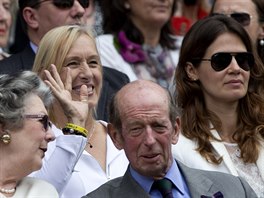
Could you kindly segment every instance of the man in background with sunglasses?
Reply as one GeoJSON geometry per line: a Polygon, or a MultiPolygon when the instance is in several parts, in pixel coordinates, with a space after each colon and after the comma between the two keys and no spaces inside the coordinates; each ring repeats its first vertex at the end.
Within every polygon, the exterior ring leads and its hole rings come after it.
{"type": "Polygon", "coordinates": [[[231,0],[233,1],[227,0],[214,0],[214,1],[211,12],[212,15],[221,14],[223,14],[233,18],[243,26],[249,34],[254,44],[263,63],[264,63],[264,1],[262,0],[231,0]]]}
{"type": "MultiPolygon", "coordinates": [[[[18,16],[21,21],[21,25],[29,40],[23,50],[0,62],[0,73],[14,73],[23,70],[31,70],[34,62],[36,52],[40,41],[45,34],[46,33],[53,28],[64,25],[85,25],[85,19],[84,14],[89,5],[89,0],[19,0],[19,11],[18,16]]],[[[99,101],[97,112],[97,118],[107,121],[107,104],[110,97],[125,84],[129,82],[127,75],[116,70],[107,67],[103,67],[104,81],[102,93],[102,96],[99,101]]]]}
{"type": "Polygon", "coordinates": [[[34,60],[38,45],[44,34],[53,28],[58,26],[74,24],[83,24],[84,20],[83,16],[86,8],[89,6],[89,0],[28,0],[18,0],[19,6],[18,17],[21,21],[21,25],[24,31],[28,37],[29,41],[22,51],[18,53],[13,55],[6,60],[0,62],[0,73],[13,73],[20,70],[31,70],[34,60]]]}

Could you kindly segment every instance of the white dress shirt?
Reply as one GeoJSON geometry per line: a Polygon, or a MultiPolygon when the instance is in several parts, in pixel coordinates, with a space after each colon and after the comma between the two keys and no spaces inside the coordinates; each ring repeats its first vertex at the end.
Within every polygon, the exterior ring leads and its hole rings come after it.
{"type": "MultiPolygon", "coordinates": [[[[109,180],[124,175],[128,165],[128,161],[123,150],[118,150],[114,145],[109,135],[107,135],[107,142],[106,165],[106,172],[104,171],[94,157],[84,150],[87,139],[81,136],[75,135],[63,135],[61,130],[53,126],[52,129],[55,132],[56,140],[49,143],[47,152],[44,159],[44,163],[42,169],[34,173],[33,176],[44,179],[54,185],[62,198],[72,198],[84,196],[109,180]]],[[[106,127],[107,123],[103,121],[98,121],[106,127]]]]}

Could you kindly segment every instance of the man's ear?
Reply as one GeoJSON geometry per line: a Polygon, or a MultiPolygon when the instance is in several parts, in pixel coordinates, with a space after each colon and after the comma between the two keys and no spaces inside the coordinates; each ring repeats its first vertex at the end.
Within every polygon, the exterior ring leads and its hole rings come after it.
{"type": "Polygon", "coordinates": [[[110,136],[113,142],[117,149],[121,150],[122,148],[123,150],[123,140],[121,132],[119,132],[110,122],[107,126],[108,133],[110,136]]]}
{"type": "Polygon", "coordinates": [[[195,81],[199,79],[198,74],[197,76],[197,71],[193,64],[191,62],[187,62],[185,66],[185,70],[190,80],[195,81]]]}
{"type": "Polygon", "coordinates": [[[25,7],[23,11],[23,17],[27,24],[27,26],[31,27],[33,29],[37,29],[39,26],[39,24],[37,12],[36,10],[30,7],[25,7]]]}
{"type": "Polygon", "coordinates": [[[178,142],[180,130],[180,117],[177,117],[176,120],[174,127],[174,130],[172,136],[172,144],[176,144],[178,142]]]}

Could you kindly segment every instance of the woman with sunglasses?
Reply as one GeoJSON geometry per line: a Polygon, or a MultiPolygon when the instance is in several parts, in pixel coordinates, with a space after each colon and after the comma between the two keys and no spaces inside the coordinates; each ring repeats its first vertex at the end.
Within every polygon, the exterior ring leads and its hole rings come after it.
{"type": "Polygon", "coordinates": [[[49,88],[34,72],[27,71],[13,75],[1,75],[0,78],[0,159],[0,197],[3,198],[7,197],[22,198],[22,197],[33,198],[37,197],[42,198],[50,197],[54,198],[59,197],[54,187],[44,181],[26,176],[35,171],[40,169],[42,165],[42,161],[48,148],[48,143],[54,140],[54,135],[50,128],[49,121],[47,114],[47,109],[53,100],[53,97],[49,88]]]}
{"type": "Polygon", "coordinates": [[[188,166],[195,168],[228,173],[241,176],[245,179],[260,197],[264,197],[264,109],[263,85],[264,73],[262,64],[252,46],[251,41],[247,33],[242,26],[232,19],[223,15],[204,18],[194,24],[183,40],[179,61],[175,74],[175,82],[176,86],[175,95],[175,101],[181,112],[181,132],[178,143],[173,148],[173,153],[176,158],[188,166]]]}
{"type": "Polygon", "coordinates": [[[87,27],[79,26],[62,26],[49,31],[42,39],[39,47],[33,67],[33,71],[37,72],[50,86],[56,98],[51,108],[50,115],[56,137],[55,141],[51,143],[51,148],[45,158],[45,162],[43,168],[33,176],[42,178],[50,182],[55,186],[61,197],[65,198],[80,197],[97,188],[104,183],[109,180],[123,175],[127,168],[128,162],[124,152],[116,149],[107,132],[107,123],[102,121],[96,121],[94,118],[103,82],[102,73],[102,67],[93,35],[91,31],[87,27]]]}
{"type": "Polygon", "coordinates": [[[237,21],[246,29],[252,40],[254,44],[263,63],[264,63],[264,1],[262,0],[238,0],[234,1],[226,0],[215,0],[213,4],[211,12],[213,15],[218,14],[223,14],[233,18],[237,21]]]}

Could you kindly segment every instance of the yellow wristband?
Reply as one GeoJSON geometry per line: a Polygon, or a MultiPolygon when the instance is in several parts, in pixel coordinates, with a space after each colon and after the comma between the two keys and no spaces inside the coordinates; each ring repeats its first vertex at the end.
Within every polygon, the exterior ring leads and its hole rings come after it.
{"type": "Polygon", "coordinates": [[[77,125],[71,123],[67,123],[65,127],[66,128],[72,129],[76,131],[77,131],[82,134],[86,137],[87,137],[88,133],[88,131],[84,128],[77,125]]]}

